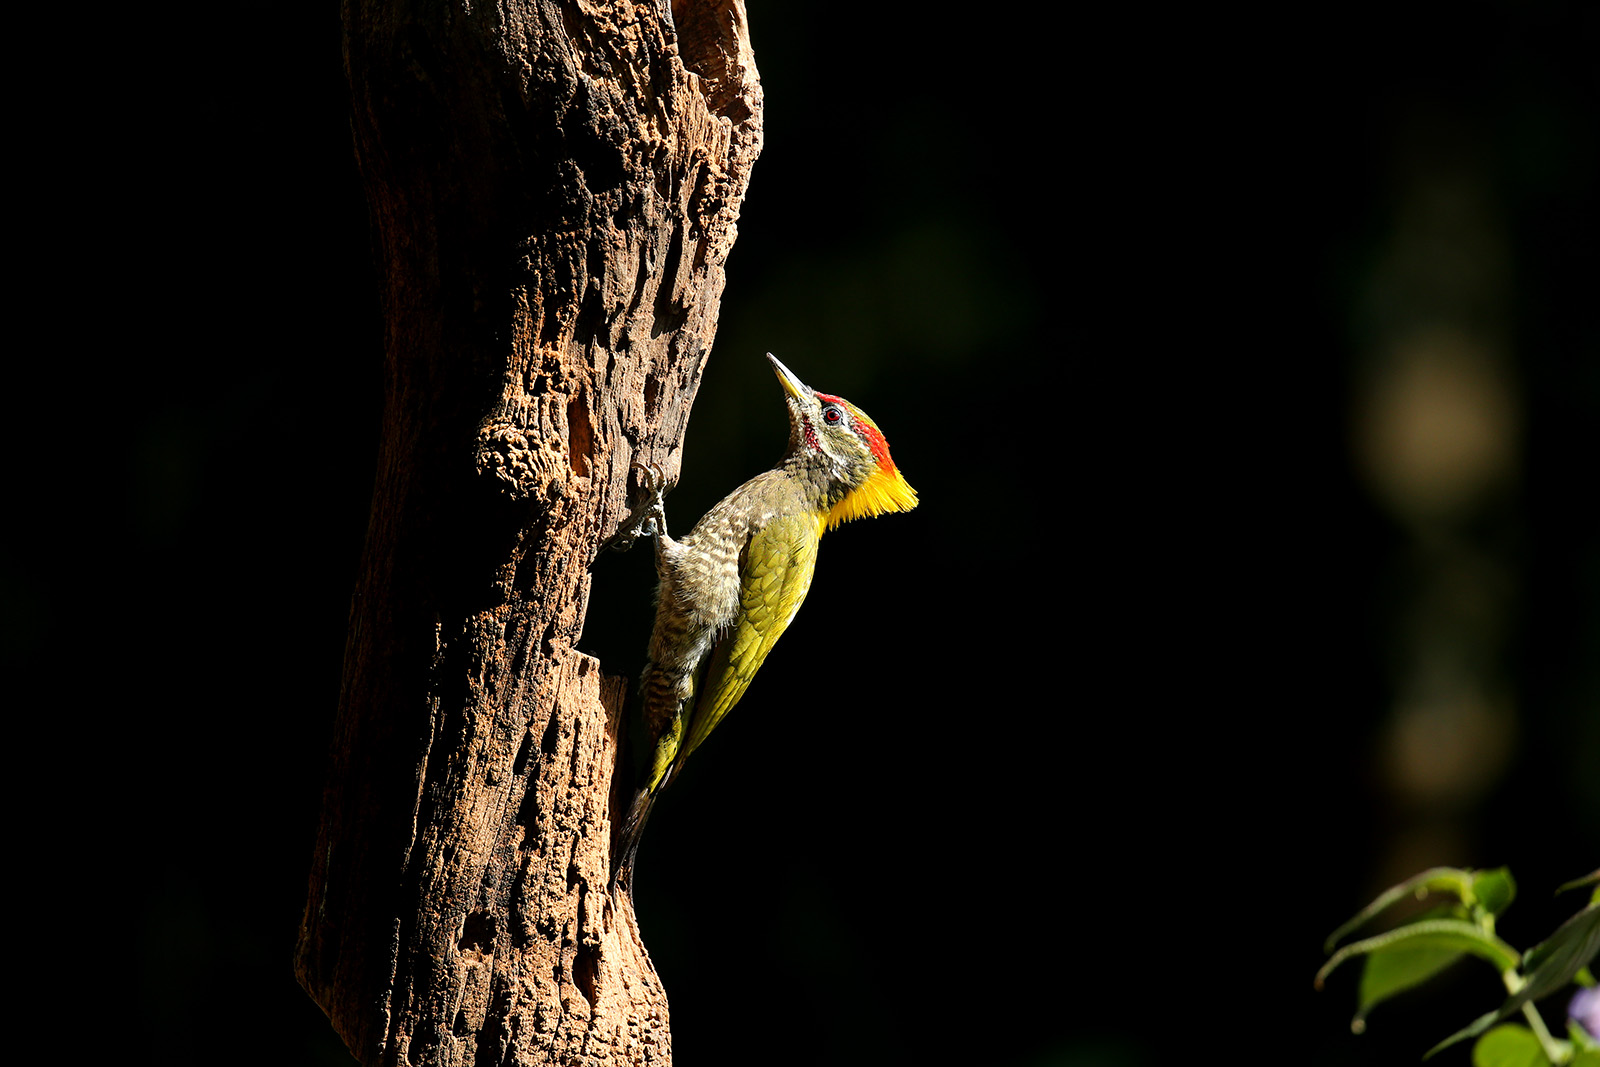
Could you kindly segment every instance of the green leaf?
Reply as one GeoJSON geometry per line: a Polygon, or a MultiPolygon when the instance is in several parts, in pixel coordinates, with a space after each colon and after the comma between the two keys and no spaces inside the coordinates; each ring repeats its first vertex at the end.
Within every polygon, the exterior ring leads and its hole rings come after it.
{"type": "Polygon", "coordinates": [[[1478,904],[1490,914],[1496,916],[1501,915],[1515,898],[1516,886],[1508,868],[1502,867],[1493,870],[1478,872],[1473,880],[1473,891],[1478,900],[1478,904]]]}
{"type": "Polygon", "coordinates": [[[1538,999],[1567,985],[1600,951],[1600,905],[1592,904],[1568,920],[1550,938],[1528,951],[1523,962],[1528,984],[1516,995],[1525,1001],[1538,999]]]}
{"type": "Polygon", "coordinates": [[[1600,1067],[1600,1051],[1586,1050],[1578,1052],[1567,1067],[1600,1067]]]}
{"type": "Polygon", "coordinates": [[[1473,1049],[1472,1056],[1473,1067],[1549,1067],[1550,1063],[1536,1035],[1528,1028],[1517,1024],[1505,1024],[1491,1029],[1478,1040],[1473,1049]]]}
{"type": "Polygon", "coordinates": [[[1429,1059],[1439,1052],[1459,1042],[1482,1034],[1503,1017],[1499,1011],[1492,1011],[1479,1017],[1466,1027],[1447,1038],[1428,1051],[1423,1058],[1429,1059]]]}
{"type": "Polygon", "coordinates": [[[1346,946],[1335,953],[1319,971],[1314,984],[1320,989],[1324,978],[1347,959],[1402,946],[1408,949],[1435,948],[1474,955],[1491,963],[1499,973],[1515,968],[1522,959],[1514,948],[1470,922],[1457,919],[1431,919],[1411,923],[1379,935],[1346,946]]]}
{"type": "Polygon", "coordinates": [[[1352,1029],[1359,1033],[1365,1028],[1365,1019],[1376,1004],[1421,983],[1462,957],[1464,953],[1460,949],[1401,943],[1390,947],[1376,950],[1367,956],[1359,988],[1357,1013],[1352,1022],[1352,1029]]]}
{"type": "Polygon", "coordinates": [[[1557,888],[1556,895],[1586,885],[1597,884],[1597,891],[1600,891],[1600,868],[1588,874],[1563,884],[1557,888]]]}
{"type": "Polygon", "coordinates": [[[1422,898],[1430,892],[1453,892],[1464,904],[1473,902],[1473,872],[1468,870],[1440,867],[1427,870],[1381,893],[1374,901],[1329,935],[1324,944],[1324,951],[1331,953],[1341,939],[1396,902],[1409,897],[1422,898]]]}

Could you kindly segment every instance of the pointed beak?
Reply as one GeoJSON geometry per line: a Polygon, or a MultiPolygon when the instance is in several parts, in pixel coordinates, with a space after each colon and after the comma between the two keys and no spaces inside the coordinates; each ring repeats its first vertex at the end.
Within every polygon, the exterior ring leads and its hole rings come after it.
{"type": "Polygon", "coordinates": [[[802,382],[772,354],[768,352],[767,357],[774,369],[788,397],[804,402],[814,396],[814,391],[802,382]]]}

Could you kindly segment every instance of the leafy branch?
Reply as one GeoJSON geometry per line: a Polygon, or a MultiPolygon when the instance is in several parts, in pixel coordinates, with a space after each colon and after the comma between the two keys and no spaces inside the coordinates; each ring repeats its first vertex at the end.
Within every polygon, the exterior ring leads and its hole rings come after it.
{"type": "MultiPolygon", "coordinates": [[[[1462,958],[1475,956],[1495,968],[1507,990],[1507,1000],[1429,1050],[1424,1059],[1462,1041],[1476,1037],[1473,1054],[1474,1067],[1600,1067],[1595,1020],[1586,1029],[1572,1012],[1565,1039],[1552,1036],[1535,1003],[1575,982],[1588,991],[1596,986],[1588,966],[1600,948],[1600,869],[1560,887],[1557,893],[1593,885],[1588,904],[1537,946],[1522,954],[1495,934],[1495,922],[1516,897],[1516,884],[1507,868],[1480,871],[1435,867],[1389,889],[1329,936],[1323,948],[1332,955],[1314,978],[1318,990],[1332,971],[1351,958],[1362,957],[1363,966],[1352,1030],[1361,1034],[1373,1006],[1417,985],[1462,958]],[[1341,941],[1399,903],[1409,899],[1432,901],[1434,906],[1385,932],[1337,947],[1341,941]],[[1504,1022],[1519,1012],[1526,1025],[1504,1022]]],[[[1600,1004],[1600,991],[1574,998],[1574,1004],[1600,1004]]]]}

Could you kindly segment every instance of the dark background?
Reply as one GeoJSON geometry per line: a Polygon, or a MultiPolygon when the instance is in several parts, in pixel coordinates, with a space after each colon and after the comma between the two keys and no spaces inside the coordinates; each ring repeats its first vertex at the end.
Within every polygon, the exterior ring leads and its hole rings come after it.
{"type": "MultiPolygon", "coordinates": [[[[830,534],[807,605],[740,707],[657,808],[639,860],[640,927],[669,994],[680,1063],[836,1063],[1155,1064],[1200,1048],[1255,1062],[1405,1063],[1497,1001],[1497,981],[1469,969],[1349,1034],[1354,972],[1313,994],[1322,936],[1384,885],[1429,864],[1512,865],[1524,891],[1500,931],[1525,948],[1578,906],[1550,890],[1600,861],[1600,542],[1591,516],[1600,383],[1596,321],[1597,19],[1583,4],[1324,5],[1266,17],[1206,10],[851,7],[753,2],[749,20],[767,101],[766,136],[729,267],[721,330],[689,432],[682,485],[667,502],[675,531],[779,453],[785,431],[768,349],[814,386],[850,397],[879,421],[922,506],[830,534]],[[1350,443],[1367,367],[1381,350],[1386,259],[1419,182],[1463,174],[1495,235],[1499,333],[1520,419],[1515,471],[1450,527],[1502,575],[1503,632],[1492,656],[1515,722],[1509,760],[1467,795],[1419,801],[1387,772],[1385,732],[1401,684],[1420,535],[1370,487],[1350,443]]],[[[94,800],[70,825],[60,866],[116,955],[118,1040],[165,1063],[344,1063],[341,1046],[290,970],[375,454],[381,352],[373,261],[347,127],[337,11],[254,3],[113,28],[87,78],[94,106],[74,112],[87,142],[29,156],[26,168],[75,235],[41,255],[39,281],[78,285],[72,307],[37,306],[46,340],[16,382],[5,580],[7,656],[50,797],[94,800]],[[97,756],[86,770],[69,757],[86,707],[97,756]]],[[[637,674],[649,623],[650,561],[641,551],[600,560],[585,642],[609,670],[637,674]]]]}

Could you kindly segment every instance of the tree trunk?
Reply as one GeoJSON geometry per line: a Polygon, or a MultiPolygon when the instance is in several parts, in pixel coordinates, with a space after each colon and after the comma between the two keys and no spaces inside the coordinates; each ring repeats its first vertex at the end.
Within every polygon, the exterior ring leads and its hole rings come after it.
{"type": "Polygon", "coordinates": [[[611,783],[625,683],[573,648],[584,621],[591,562],[628,513],[631,465],[653,462],[675,481],[684,428],[712,339],[739,205],[761,140],[761,97],[740,0],[674,0],[671,6],[613,0],[503,0],[499,3],[345,0],[344,27],[356,149],[371,208],[383,276],[386,399],[371,520],[351,618],[331,763],[295,965],[300,980],[363,1064],[669,1063],[667,1006],[625,897],[608,895],[611,783]]]}

